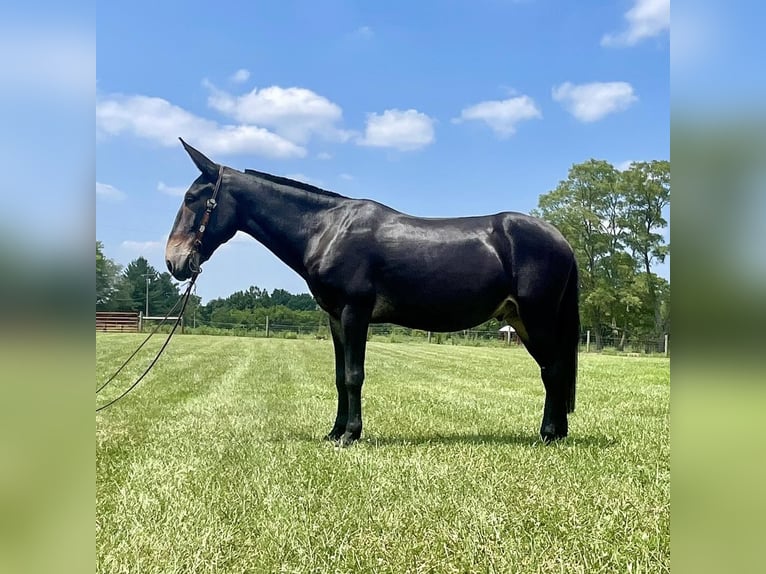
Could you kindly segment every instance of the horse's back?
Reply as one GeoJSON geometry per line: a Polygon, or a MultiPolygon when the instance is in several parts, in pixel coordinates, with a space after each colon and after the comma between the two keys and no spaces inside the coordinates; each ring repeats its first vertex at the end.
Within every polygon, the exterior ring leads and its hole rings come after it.
{"type": "Polygon", "coordinates": [[[327,309],[339,307],[344,300],[371,301],[373,322],[392,322],[435,331],[468,328],[489,318],[509,296],[514,298],[532,290],[539,293],[555,290],[561,273],[568,273],[567,253],[571,254],[571,249],[558,231],[544,221],[520,213],[506,212],[491,215],[455,218],[420,218],[401,213],[375,202],[351,201],[333,214],[336,220],[317,241],[312,255],[314,272],[308,281],[317,299],[332,302],[327,309]]]}

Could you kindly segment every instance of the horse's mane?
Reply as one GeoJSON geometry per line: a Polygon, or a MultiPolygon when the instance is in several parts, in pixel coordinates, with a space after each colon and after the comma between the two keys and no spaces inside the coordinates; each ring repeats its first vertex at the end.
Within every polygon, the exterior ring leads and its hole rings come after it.
{"type": "Polygon", "coordinates": [[[245,169],[245,174],[253,175],[271,182],[296,188],[309,192],[329,197],[342,198],[346,197],[337,193],[325,190],[303,182],[290,179],[286,177],[278,176],[250,169],[245,169]]]}

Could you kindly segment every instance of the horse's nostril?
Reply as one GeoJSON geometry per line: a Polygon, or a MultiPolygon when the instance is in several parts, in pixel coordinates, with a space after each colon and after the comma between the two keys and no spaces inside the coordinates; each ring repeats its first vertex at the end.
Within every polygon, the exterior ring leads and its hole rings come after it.
{"type": "Polygon", "coordinates": [[[173,273],[173,265],[171,261],[170,260],[166,260],[166,265],[171,274],[173,273]]]}

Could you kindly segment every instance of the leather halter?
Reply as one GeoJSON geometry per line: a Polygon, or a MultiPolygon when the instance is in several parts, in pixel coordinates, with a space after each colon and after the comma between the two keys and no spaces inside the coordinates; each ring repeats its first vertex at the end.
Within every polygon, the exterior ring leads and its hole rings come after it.
{"type": "Polygon", "coordinates": [[[202,272],[200,265],[200,254],[199,249],[202,243],[202,238],[209,222],[212,211],[217,207],[217,203],[216,199],[220,189],[222,181],[224,166],[220,164],[217,178],[212,195],[206,202],[206,209],[203,215],[195,236],[192,252],[189,259],[189,268],[195,276],[202,272]]]}

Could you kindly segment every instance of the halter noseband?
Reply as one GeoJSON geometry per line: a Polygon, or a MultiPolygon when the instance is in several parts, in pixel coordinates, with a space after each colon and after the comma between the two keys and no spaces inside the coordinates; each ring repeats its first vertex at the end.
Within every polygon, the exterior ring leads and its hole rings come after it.
{"type": "Polygon", "coordinates": [[[189,268],[195,276],[202,272],[200,265],[200,254],[199,250],[202,238],[208,224],[212,211],[217,207],[217,203],[216,199],[220,189],[222,181],[224,166],[220,164],[217,178],[212,195],[206,202],[206,209],[203,215],[195,236],[191,255],[189,261],[189,268]]]}

